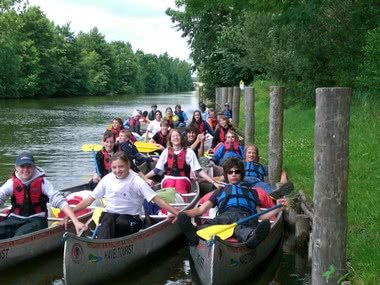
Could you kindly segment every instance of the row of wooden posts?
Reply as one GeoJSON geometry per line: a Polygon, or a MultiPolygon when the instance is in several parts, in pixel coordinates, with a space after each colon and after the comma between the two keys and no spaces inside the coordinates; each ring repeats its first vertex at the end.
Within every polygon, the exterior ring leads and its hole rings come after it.
{"type": "MultiPolygon", "coordinates": [[[[314,171],[314,191],[312,215],[311,251],[312,261],[312,285],[329,284],[335,284],[345,274],[346,268],[347,207],[348,172],[349,158],[349,121],[351,88],[316,88],[315,126],[314,171]],[[326,275],[325,272],[331,272],[331,266],[335,267],[335,272],[326,275]]],[[[269,92],[270,101],[269,124],[268,169],[268,182],[273,186],[279,181],[283,160],[283,127],[284,115],[283,101],[285,93],[285,87],[271,86],[269,92]]],[[[240,101],[240,95],[244,96],[245,115],[244,133],[245,143],[255,143],[255,90],[251,87],[245,87],[243,92],[239,87],[222,87],[215,90],[215,107],[216,111],[223,110],[224,103],[229,103],[232,109],[232,124],[239,127],[240,101]]]]}

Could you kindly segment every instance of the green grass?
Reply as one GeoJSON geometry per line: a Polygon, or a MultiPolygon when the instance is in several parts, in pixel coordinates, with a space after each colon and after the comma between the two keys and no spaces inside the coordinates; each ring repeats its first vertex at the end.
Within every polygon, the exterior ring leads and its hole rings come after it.
{"type": "MultiPolygon", "coordinates": [[[[380,253],[379,246],[380,240],[379,236],[380,230],[380,153],[378,145],[380,141],[380,99],[366,97],[363,99],[356,95],[352,97],[350,120],[350,137],[349,148],[350,152],[348,202],[348,224],[347,251],[347,267],[350,272],[349,278],[353,284],[362,285],[380,284],[380,253]]],[[[314,120],[315,112],[314,108],[307,109],[295,106],[285,110],[284,117],[284,160],[283,164],[291,179],[295,184],[297,190],[304,190],[310,201],[312,200],[314,183],[314,120]]],[[[270,83],[266,81],[259,81],[254,84],[256,97],[255,109],[256,113],[256,143],[259,147],[262,162],[267,163],[268,152],[269,102],[268,96],[270,83]]],[[[244,110],[244,99],[241,103],[241,110],[244,110]]],[[[244,127],[244,121],[240,121],[240,128],[244,127]]],[[[244,118],[243,111],[240,118],[244,118]]]]}

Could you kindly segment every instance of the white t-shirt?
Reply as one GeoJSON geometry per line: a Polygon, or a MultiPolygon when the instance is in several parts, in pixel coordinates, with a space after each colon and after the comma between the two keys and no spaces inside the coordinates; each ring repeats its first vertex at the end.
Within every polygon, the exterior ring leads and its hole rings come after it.
{"type": "Polygon", "coordinates": [[[91,194],[92,197],[96,199],[100,199],[104,196],[106,197],[107,205],[105,209],[105,212],[122,214],[137,215],[142,213],[142,207],[144,198],[149,202],[158,194],[137,174],[130,170],[130,171],[127,177],[123,179],[118,179],[112,172],[103,177],[91,194]]]}
{"type": "Polygon", "coordinates": [[[159,130],[160,132],[161,125],[160,127],[161,122],[156,120],[154,120],[150,122],[147,128],[147,132],[151,132],[153,135],[157,133],[159,130]]]}
{"type": "MultiPolygon", "coordinates": [[[[190,166],[190,169],[194,172],[202,169],[196,156],[194,152],[191,148],[187,148],[186,153],[186,164],[190,166]]],[[[168,148],[164,149],[159,158],[155,167],[156,168],[160,170],[165,170],[165,164],[167,163],[168,153],[168,148]]],[[[181,151],[174,151],[174,154],[177,155],[181,151]]]]}

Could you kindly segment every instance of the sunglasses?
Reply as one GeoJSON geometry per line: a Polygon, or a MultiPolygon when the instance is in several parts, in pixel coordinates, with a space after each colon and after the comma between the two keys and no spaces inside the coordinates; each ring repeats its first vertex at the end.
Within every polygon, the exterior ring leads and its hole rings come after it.
{"type": "Polygon", "coordinates": [[[238,175],[241,174],[241,171],[239,170],[230,170],[227,172],[229,175],[236,174],[238,175]]]}

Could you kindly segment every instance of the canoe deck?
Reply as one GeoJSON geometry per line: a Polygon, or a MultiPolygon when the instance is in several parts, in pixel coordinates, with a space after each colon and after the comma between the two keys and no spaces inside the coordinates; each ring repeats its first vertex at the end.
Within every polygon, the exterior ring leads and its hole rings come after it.
{"type": "Polygon", "coordinates": [[[281,212],[271,226],[271,230],[267,238],[259,244],[256,248],[252,249],[247,248],[244,244],[229,240],[223,241],[217,237],[210,241],[206,241],[201,239],[199,243],[196,247],[192,246],[188,247],[192,258],[194,268],[202,284],[206,285],[213,284],[221,285],[226,284],[233,284],[247,277],[261,262],[265,260],[276,247],[280,241],[283,235],[283,216],[281,212]]]}

